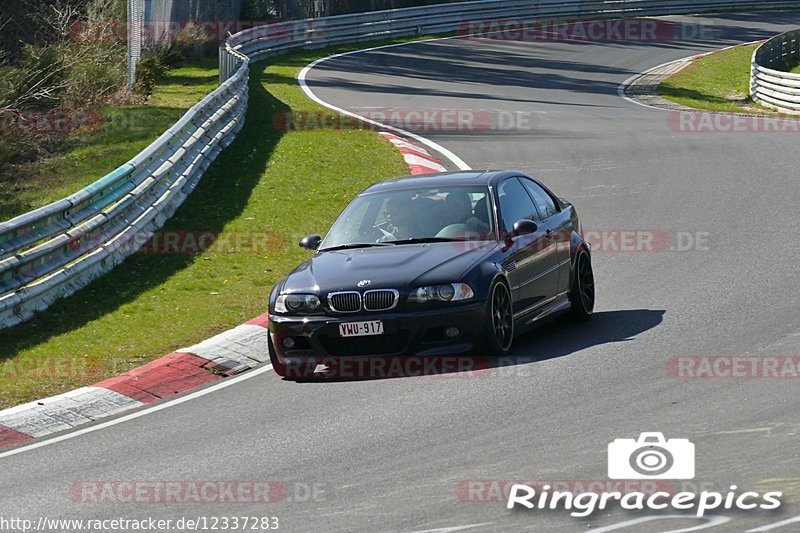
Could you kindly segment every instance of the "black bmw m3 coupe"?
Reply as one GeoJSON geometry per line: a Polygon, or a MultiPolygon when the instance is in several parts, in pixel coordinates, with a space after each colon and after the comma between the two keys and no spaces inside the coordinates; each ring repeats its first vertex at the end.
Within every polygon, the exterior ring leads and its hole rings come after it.
{"type": "Polygon", "coordinates": [[[300,246],[315,253],[274,286],[269,299],[269,351],[274,370],[281,376],[308,376],[320,364],[344,357],[429,356],[474,353],[508,355],[514,338],[543,317],[562,310],[579,319],[588,319],[594,310],[595,290],[589,244],[583,239],[578,215],[571,203],[559,198],[534,178],[517,171],[470,171],[419,175],[386,180],[373,184],[356,196],[342,212],[323,239],[315,234],[302,239],[300,246]]]}

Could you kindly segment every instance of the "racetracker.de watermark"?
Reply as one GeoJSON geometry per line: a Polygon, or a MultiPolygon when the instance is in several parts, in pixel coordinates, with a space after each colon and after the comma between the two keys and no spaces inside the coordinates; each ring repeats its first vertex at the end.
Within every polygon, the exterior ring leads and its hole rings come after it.
{"type": "Polygon", "coordinates": [[[488,358],[480,356],[457,356],[378,356],[308,357],[290,356],[286,358],[291,362],[286,371],[286,377],[308,378],[313,377],[348,380],[353,379],[378,379],[415,377],[420,378],[440,377],[445,378],[483,378],[488,376],[491,370],[491,363],[488,358]],[[316,365],[318,372],[312,376],[306,373],[296,364],[307,364],[316,365]]]}
{"type": "Polygon", "coordinates": [[[723,133],[727,134],[736,133],[800,133],[800,117],[753,115],[703,111],[672,111],[667,116],[667,126],[671,131],[683,133],[723,133]]]}
{"type": "Polygon", "coordinates": [[[90,132],[98,129],[104,124],[104,118],[99,112],[92,110],[47,109],[43,110],[7,110],[0,110],[0,131],[11,134],[34,133],[59,134],[68,134],[82,132],[90,132]]]}
{"type": "Polygon", "coordinates": [[[610,42],[655,42],[698,40],[712,39],[716,32],[715,27],[707,25],[675,23],[667,20],[639,18],[578,21],[544,22],[538,20],[511,18],[505,19],[492,19],[472,20],[460,22],[457,27],[457,34],[467,39],[480,39],[533,42],[555,41],[610,42]]]}
{"type": "Polygon", "coordinates": [[[319,111],[280,111],[273,116],[273,126],[279,131],[350,130],[366,130],[382,131],[387,127],[396,128],[415,133],[454,133],[465,134],[489,131],[533,131],[535,118],[532,113],[520,111],[494,111],[470,109],[384,109],[365,108],[348,110],[360,118],[331,112],[319,111]]]}
{"type": "MultiPolygon", "coordinates": [[[[612,229],[584,230],[581,235],[591,246],[592,253],[658,253],[671,252],[710,251],[711,233],[700,231],[679,231],[672,234],[662,230],[612,229]]],[[[548,240],[543,239],[542,232],[518,236],[507,235],[505,239],[506,250],[542,250],[552,247],[568,247],[572,239],[572,231],[555,231],[546,233],[551,236],[548,240]]],[[[486,231],[478,231],[464,230],[455,232],[453,246],[464,251],[480,251],[486,242],[493,240],[493,233],[486,231]]]]}
{"type": "Polygon", "coordinates": [[[80,481],[72,484],[69,489],[69,496],[73,502],[84,504],[183,504],[202,503],[206,504],[237,503],[259,504],[280,502],[286,498],[287,491],[284,484],[276,481],[80,481]]]}
{"type": "Polygon", "coordinates": [[[725,378],[729,379],[768,378],[796,379],[800,377],[800,356],[676,356],[670,358],[666,364],[667,374],[674,378],[689,378],[704,379],[725,378]]]}
{"type": "Polygon", "coordinates": [[[710,232],[678,231],[673,235],[661,230],[587,230],[583,232],[583,237],[592,245],[592,252],[627,253],[657,253],[671,251],[683,252],[688,251],[709,251],[710,232]]]}
{"type": "Polygon", "coordinates": [[[258,232],[222,231],[182,231],[163,230],[159,231],[137,231],[121,234],[110,232],[94,232],[84,235],[69,242],[69,246],[72,251],[81,253],[95,249],[102,245],[111,253],[170,254],[200,254],[208,252],[218,253],[267,254],[275,252],[283,248],[285,242],[281,233],[270,231],[258,232]]]}
{"type": "Polygon", "coordinates": [[[93,356],[88,355],[66,358],[57,358],[39,355],[22,357],[18,356],[0,361],[0,379],[15,379],[21,377],[39,379],[83,379],[87,380],[99,378],[103,374],[104,368],[103,361],[93,356]]]}
{"type": "Polygon", "coordinates": [[[315,502],[324,501],[329,497],[326,483],[301,481],[283,482],[278,481],[224,480],[94,480],[73,482],[69,487],[68,494],[73,502],[82,504],[255,504],[290,502],[315,502]]]}
{"type": "Polygon", "coordinates": [[[143,132],[152,126],[153,115],[148,113],[143,114],[141,110],[129,109],[115,109],[104,115],[95,109],[34,109],[18,110],[8,109],[0,111],[0,132],[11,134],[21,134],[32,133],[65,135],[79,133],[91,133],[102,129],[103,132],[131,133],[143,132]]]}

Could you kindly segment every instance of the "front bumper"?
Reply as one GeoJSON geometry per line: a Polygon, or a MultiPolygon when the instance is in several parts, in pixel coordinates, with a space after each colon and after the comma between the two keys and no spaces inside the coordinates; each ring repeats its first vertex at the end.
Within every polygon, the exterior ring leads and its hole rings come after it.
{"type": "Polygon", "coordinates": [[[482,347],[487,319],[485,302],[480,301],[462,305],[444,307],[430,310],[392,313],[357,313],[338,316],[301,316],[269,315],[269,332],[279,362],[322,362],[326,359],[357,357],[403,356],[409,355],[434,356],[469,353],[482,347]],[[383,320],[385,334],[359,337],[340,337],[338,324],[345,322],[383,320]],[[445,329],[453,326],[459,329],[459,334],[451,339],[444,334],[445,329]],[[294,345],[291,349],[285,346],[284,340],[291,337],[294,345]]]}

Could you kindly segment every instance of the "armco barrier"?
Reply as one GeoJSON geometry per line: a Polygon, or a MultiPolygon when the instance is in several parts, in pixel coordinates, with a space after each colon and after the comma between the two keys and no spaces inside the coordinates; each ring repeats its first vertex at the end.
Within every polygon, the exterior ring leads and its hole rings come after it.
{"type": "Polygon", "coordinates": [[[236,73],[190,109],[171,127],[154,142],[130,161],[89,186],[66,198],[0,224],[0,326],[5,327],[18,323],[50,305],[56,298],[70,294],[121,262],[133,250],[127,245],[119,245],[135,234],[152,231],[161,226],[194,188],[205,170],[223,148],[230,144],[243,125],[248,95],[248,59],[241,55],[236,73]]]}
{"type": "Polygon", "coordinates": [[[580,0],[576,1],[540,0],[512,0],[508,1],[484,0],[478,1],[426,6],[294,21],[253,28],[240,32],[228,39],[227,46],[247,55],[253,60],[299,48],[311,48],[375,39],[466,30],[470,22],[491,19],[520,19],[528,22],[596,18],[616,18],[674,14],[714,12],[729,10],[796,8],[798,3],[786,0],[747,1],[743,0],[704,0],[698,1],[676,0],[580,0]]]}
{"type": "Polygon", "coordinates": [[[129,246],[117,246],[132,235],[155,230],[174,212],[221,150],[231,143],[243,124],[247,103],[250,61],[300,48],[308,49],[344,43],[416,35],[469,30],[469,22],[514,19],[526,22],[606,18],[778,8],[796,8],[796,0],[578,0],[512,0],[508,1],[482,0],[286,22],[248,29],[229,37],[219,50],[220,86],[188,111],[156,141],[123,166],[71,196],[0,224],[0,328],[17,324],[50,305],[56,298],[68,295],[115,266],[134,250],[129,246]],[[93,235],[108,236],[101,242],[93,242],[93,235]]]}
{"type": "Polygon", "coordinates": [[[752,99],[766,106],[781,110],[788,110],[795,111],[800,110],[800,75],[776,70],[776,68],[792,63],[800,57],[800,30],[795,30],[775,36],[761,45],[754,51],[751,62],[750,93],[752,99]]]}

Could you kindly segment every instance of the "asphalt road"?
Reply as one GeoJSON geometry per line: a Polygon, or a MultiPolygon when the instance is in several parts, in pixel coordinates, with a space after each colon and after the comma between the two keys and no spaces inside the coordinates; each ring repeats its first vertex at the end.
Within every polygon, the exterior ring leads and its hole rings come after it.
{"type": "MultiPolygon", "coordinates": [[[[503,501],[468,501],[471,493],[458,490],[471,480],[607,480],[607,443],[648,431],[662,431],[667,438],[688,438],[696,445],[696,475],[692,481],[671,483],[678,490],[783,490],[783,506],[777,511],[711,512],[730,520],[708,531],[743,531],[800,515],[800,394],[796,379],[677,379],[667,373],[667,360],[677,356],[799,355],[798,226],[797,133],[678,132],[669,127],[668,112],[637,106],[618,97],[617,86],[632,75],[666,61],[772,35],[800,24],[800,12],[669,19],[704,25],[710,32],[697,39],[619,43],[519,42],[456,39],[424,42],[337,58],[320,64],[308,76],[309,87],[322,99],[346,109],[452,109],[521,113],[516,128],[423,133],[477,168],[514,168],[532,173],[577,206],[586,230],[637,230],[669,235],[671,251],[616,253],[597,247],[593,261],[599,290],[596,316],[588,325],[545,321],[537,330],[517,340],[514,362],[475,377],[408,378],[350,382],[292,383],[266,372],[134,419],[0,459],[0,515],[4,518],[145,518],[277,516],[283,531],[584,531],[653,515],[623,511],[614,506],[583,519],[562,510],[508,511],[503,501]],[[274,480],[287,487],[288,498],[267,504],[90,504],[68,491],[78,481],[274,480]]],[[[706,522],[689,516],[633,524],[623,531],[687,531],[706,522]]],[[[769,531],[797,532],[800,521],[769,531]]]]}

